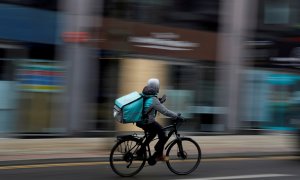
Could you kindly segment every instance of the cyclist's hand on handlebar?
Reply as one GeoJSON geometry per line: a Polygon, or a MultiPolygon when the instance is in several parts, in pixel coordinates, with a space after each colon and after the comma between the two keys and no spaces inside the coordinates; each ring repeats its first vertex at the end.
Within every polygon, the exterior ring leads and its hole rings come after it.
{"type": "Polygon", "coordinates": [[[178,121],[184,121],[184,119],[181,115],[181,113],[178,113],[176,119],[178,121]]]}

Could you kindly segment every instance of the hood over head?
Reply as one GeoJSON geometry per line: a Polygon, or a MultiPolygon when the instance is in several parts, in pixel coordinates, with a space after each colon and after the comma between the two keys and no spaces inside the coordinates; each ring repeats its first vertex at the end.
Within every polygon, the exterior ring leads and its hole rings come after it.
{"type": "Polygon", "coordinates": [[[156,90],[155,90],[149,86],[145,86],[143,89],[142,93],[144,93],[142,94],[147,96],[148,95],[157,95],[156,90]]]}
{"type": "Polygon", "coordinates": [[[158,94],[159,93],[160,83],[158,79],[152,78],[148,80],[147,86],[155,91],[155,94],[158,94]]]}

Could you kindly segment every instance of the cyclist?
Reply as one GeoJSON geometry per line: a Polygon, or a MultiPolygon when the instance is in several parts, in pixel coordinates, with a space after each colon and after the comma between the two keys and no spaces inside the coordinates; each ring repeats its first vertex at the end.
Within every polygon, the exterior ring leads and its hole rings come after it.
{"type": "Polygon", "coordinates": [[[137,156],[142,156],[147,144],[148,144],[153,140],[156,135],[158,135],[159,140],[158,141],[154,148],[156,152],[153,154],[153,158],[157,160],[165,160],[165,157],[163,155],[163,151],[165,143],[165,142],[167,138],[164,131],[163,132],[162,126],[155,120],[156,114],[157,116],[157,111],[166,116],[169,117],[176,119],[182,119],[182,117],[174,112],[168,109],[161,103],[159,98],[157,98],[157,94],[159,93],[159,80],[157,79],[152,78],[148,80],[147,86],[145,86],[142,93],[146,97],[144,105],[144,112],[147,112],[145,116],[143,121],[138,122],[136,125],[141,128],[145,131],[148,132],[149,135],[142,146],[141,147],[137,152],[137,156]]]}

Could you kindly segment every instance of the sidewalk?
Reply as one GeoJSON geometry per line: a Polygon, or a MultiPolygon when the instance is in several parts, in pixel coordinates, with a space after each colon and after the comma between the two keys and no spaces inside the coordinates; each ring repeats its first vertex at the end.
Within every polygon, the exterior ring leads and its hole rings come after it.
{"type": "MultiPolygon", "coordinates": [[[[104,160],[108,160],[109,152],[115,142],[115,138],[65,138],[43,139],[28,139],[0,138],[0,165],[5,162],[11,161],[28,160],[37,160],[62,159],[66,160],[82,158],[95,158],[104,160]]],[[[267,135],[236,135],[202,136],[189,136],[199,143],[202,150],[202,158],[228,157],[242,157],[257,156],[280,155],[292,155],[296,151],[295,146],[295,137],[283,134],[271,134],[267,135]]]]}

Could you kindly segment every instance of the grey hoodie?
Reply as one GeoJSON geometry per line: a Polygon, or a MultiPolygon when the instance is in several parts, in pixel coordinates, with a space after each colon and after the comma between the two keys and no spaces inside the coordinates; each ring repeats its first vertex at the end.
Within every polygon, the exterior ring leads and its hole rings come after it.
{"type": "Polygon", "coordinates": [[[156,110],[157,111],[164,115],[168,117],[175,118],[177,117],[177,114],[174,112],[168,109],[162,104],[160,102],[158,98],[156,97],[157,93],[157,89],[152,88],[150,84],[143,89],[143,94],[144,96],[150,98],[146,100],[145,105],[145,112],[148,112],[148,114],[146,117],[147,122],[145,123],[151,123],[155,121],[156,114],[156,110]],[[149,110],[149,108],[153,108],[150,111],[150,113],[149,110]]]}

